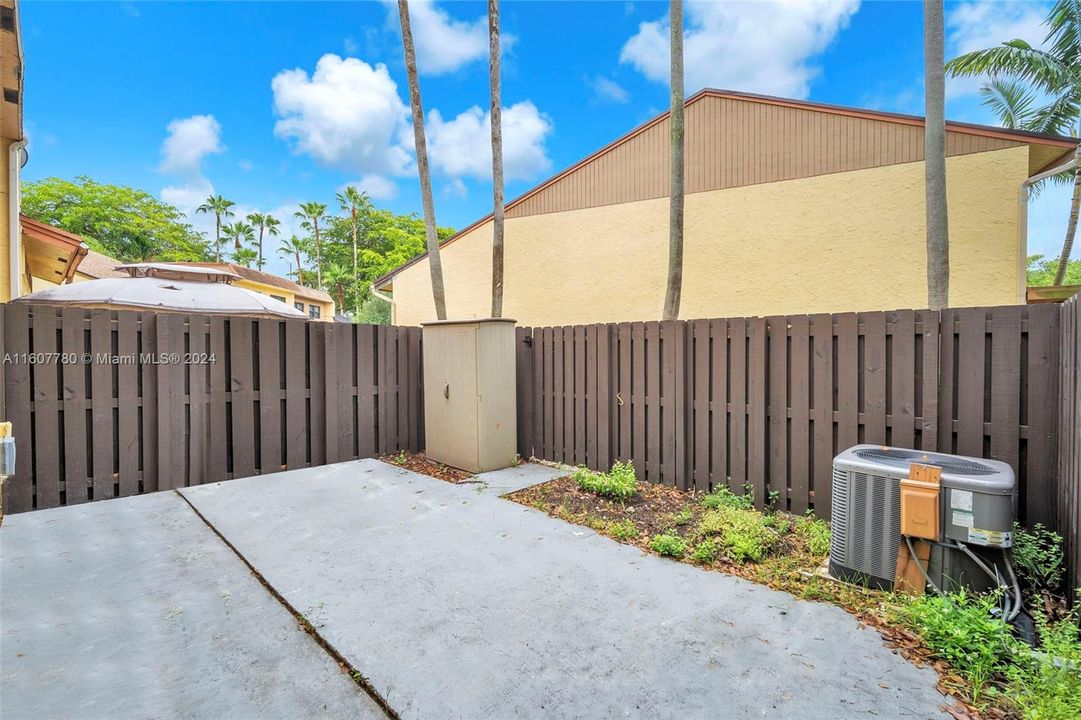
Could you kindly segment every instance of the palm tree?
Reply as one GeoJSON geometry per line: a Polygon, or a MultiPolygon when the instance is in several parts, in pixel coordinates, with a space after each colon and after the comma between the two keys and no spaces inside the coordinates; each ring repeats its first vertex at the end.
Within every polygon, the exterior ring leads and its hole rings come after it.
{"type": "MultiPolygon", "coordinates": [[[[1023,113],[1024,128],[1049,133],[1062,134],[1077,133],[1081,104],[1081,4],[1078,0],[1057,0],[1044,22],[1048,29],[1044,44],[1047,49],[1035,48],[1023,40],[1014,39],[995,47],[964,54],[946,63],[946,69],[952,77],[977,76],[1028,84],[1030,90],[1049,97],[1049,104],[1023,113]]],[[[1081,144],[1075,152],[1075,166],[1072,172],[1073,190],[1069,218],[1054,284],[1061,284],[1068,266],[1076,234],[1081,203],[1081,144]]]]}
{"type": "Polygon", "coordinates": [[[678,320],[681,298],[683,259],[684,197],[684,79],[683,56],[683,0],[670,0],[671,63],[670,90],[671,94],[670,125],[670,229],[667,285],[662,320],[678,320]]]}
{"type": "Polygon", "coordinates": [[[235,256],[238,253],[245,247],[254,242],[254,229],[250,224],[240,221],[238,221],[230,225],[223,226],[222,230],[225,236],[233,242],[233,252],[235,256]]]}
{"type": "Polygon", "coordinates": [[[250,268],[253,262],[255,262],[257,258],[257,251],[249,247],[245,247],[237,251],[235,251],[232,257],[233,262],[239,265],[250,268]]]}
{"type": "Polygon", "coordinates": [[[215,248],[216,262],[221,262],[221,242],[222,218],[232,217],[233,213],[231,209],[235,204],[233,201],[227,200],[220,194],[216,196],[209,196],[205,202],[196,209],[196,213],[214,213],[216,221],[215,248]]]}
{"type": "Polygon", "coordinates": [[[258,229],[258,254],[256,262],[256,266],[261,270],[265,264],[263,253],[263,243],[264,233],[269,236],[275,236],[279,235],[280,221],[272,215],[255,212],[249,214],[246,219],[254,226],[258,229]]]}
{"type": "Polygon", "coordinates": [[[326,267],[325,280],[328,288],[332,288],[336,296],[338,312],[345,313],[345,308],[344,295],[346,286],[355,281],[355,275],[350,273],[348,268],[338,263],[332,262],[326,267]]]}
{"type": "Polygon", "coordinates": [[[299,203],[301,209],[294,214],[295,216],[309,222],[313,232],[317,286],[323,288],[322,269],[322,259],[319,229],[319,222],[325,217],[327,205],[316,202],[299,203]]]}
{"type": "Polygon", "coordinates": [[[943,0],[924,0],[925,125],[925,195],[928,305],[931,310],[940,310],[948,307],[949,289],[949,248],[946,185],[946,135],[944,113],[945,94],[943,0]]]}
{"type": "MultiPolygon", "coordinates": [[[[367,193],[359,191],[353,186],[348,186],[336,195],[341,210],[349,212],[350,216],[352,247],[352,262],[354,279],[358,274],[358,214],[366,216],[371,207],[371,203],[367,193]]],[[[354,291],[356,295],[354,299],[355,305],[359,307],[360,302],[359,291],[359,284],[355,286],[354,291]]]]}
{"type": "Polygon", "coordinates": [[[303,283],[302,268],[302,255],[308,254],[308,243],[294,234],[287,239],[283,240],[281,245],[278,250],[278,253],[285,257],[290,258],[295,260],[295,274],[298,283],[303,283]]]}
{"type": "Polygon", "coordinates": [[[413,40],[410,26],[408,0],[398,0],[403,45],[409,88],[415,144],[425,224],[426,242],[432,289],[437,319],[446,320],[446,305],[438,237],[423,121],[423,113],[413,40]]]}
{"type": "Polygon", "coordinates": [[[501,88],[499,12],[498,0],[488,0],[489,37],[490,91],[490,115],[493,173],[493,248],[492,271],[492,317],[501,318],[504,286],[504,182],[501,123],[501,88]]]}

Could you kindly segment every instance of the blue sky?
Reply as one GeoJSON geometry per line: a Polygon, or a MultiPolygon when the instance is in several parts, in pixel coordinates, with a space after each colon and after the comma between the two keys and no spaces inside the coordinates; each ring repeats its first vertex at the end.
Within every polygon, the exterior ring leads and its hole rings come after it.
{"type": "MultiPolygon", "coordinates": [[[[91,176],[97,180],[140,187],[189,211],[212,190],[236,201],[243,211],[271,211],[288,221],[297,201],[318,200],[333,206],[334,192],[351,182],[367,189],[380,205],[403,213],[420,209],[396,6],[382,2],[321,2],[72,3],[23,0],[22,21],[26,61],[25,120],[32,147],[24,178],[91,176]]],[[[504,125],[508,199],[514,197],[667,107],[666,2],[504,2],[504,125]]],[[[688,2],[686,13],[687,92],[710,86],[922,115],[922,14],[920,3],[834,0],[801,4],[688,2]]],[[[413,2],[411,6],[431,152],[438,223],[460,228],[490,211],[486,21],[484,2],[413,2]]],[[[947,56],[1019,36],[1039,43],[1045,3],[947,2],[947,56]]],[[[1051,189],[1030,209],[1030,252],[1057,253],[1064,228],[1069,195],[1051,189]]],[[[949,82],[947,117],[975,122],[994,122],[977,99],[975,82],[949,82]]],[[[284,273],[285,261],[275,258],[273,269],[284,273]]]]}

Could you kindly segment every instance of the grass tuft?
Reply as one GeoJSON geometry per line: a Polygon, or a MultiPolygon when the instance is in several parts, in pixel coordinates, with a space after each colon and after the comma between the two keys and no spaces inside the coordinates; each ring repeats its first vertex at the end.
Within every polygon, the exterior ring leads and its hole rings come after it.
{"type": "Polygon", "coordinates": [[[600,473],[591,471],[584,467],[580,467],[574,471],[573,479],[581,489],[591,492],[600,496],[623,500],[633,497],[637,491],[637,481],[632,463],[617,462],[608,473],[600,473]]]}
{"type": "Polygon", "coordinates": [[[727,506],[722,506],[706,513],[698,527],[699,534],[707,537],[714,538],[724,555],[735,562],[760,562],[765,558],[778,537],[778,532],[770,526],[769,518],[753,510],[727,506]]]}
{"type": "Polygon", "coordinates": [[[687,543],[683,538],[677,535],[665,533],[654,536],[650,543],[650,548],[659,554],[671,557],[680,558],[685,555],[687,548],[687,543]]]}

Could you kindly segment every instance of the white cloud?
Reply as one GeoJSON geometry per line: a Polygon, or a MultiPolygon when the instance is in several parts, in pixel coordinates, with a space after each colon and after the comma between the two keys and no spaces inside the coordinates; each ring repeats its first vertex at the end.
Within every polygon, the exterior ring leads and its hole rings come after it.
{"type": "MultiPolygon", "coordinates": [[[[440,112],[433,109],[429,114],[426,126],[429,150],[433,167],[446,175],[459,178],[468,176],[483,179],[491,179],[491,142],[490,115],[474,105],[451,120],[444,120],[440,112]]],[[[528,100],[504,108],[502,114],[504,172],[507,180],[529,180],[549,169],[551,165],[544,143],[553,126],[549,118],[528,100]]]]}
{"type": "Polygon", "coordinates": [[[221,126],[212,114],[172,120],[167,127],[167,136],[162,145],[160,170],[165,173],[187,175],[199,173],[204,159],[207,155],[223,152],[224,148],[221,142],[221,126]]]}
{"type": "Polygon", "coordinates": [[[345,168],[367,174],[403,174],[409,166],[411,145],[402,144],[401,131],[407,122],[409,110],[400,98],[396,84],[383,64],[372,66],[355,58],[344,59],[334,54],[326,54],[320,58],[311,77],[302,69],[284,70],[274,77],[272,83],[275,113],[280,117],[275,126],[275,135],[293,141],[296,152],[307,154],[323,165],[345,168]]]}
{"type": "Polygon", "coordinates": [[[368,194],[371,199],[380,200],[390,199],[396,197],[398,193],[398,187],[394,181],[388,178],[377,175],[366,175],[356,181],[342,185],[338,191],[344,190],[344,188],[351,185],[355,187],[359,190],[368,194]]]}
{"type": "Polygon", "coordinates": [[[607,102],[621,104],[626,104],[630,98],[628,91],[616,82],[603,76],[585,77],[586,84],[593,90],[593,98],[594,102],[602,103],[607,102]]]}
{"type": "MultiPolygon", "coordinates": [[[[695,0],[686,4],[684,44],[685,84],[690,93],[705,87],[740,90],[802,98],[808,96],[811,82],[819,72],[811,61],[825,50],[859,7],[859,0],[824,0],[820,2],[803,2],[788,0],[730,3],[695,0]]],[[[669,21],[664,17],[658,20],[640,23],[638,32],[624,44],[620,57],[621,62],[632,65],[652,81],[669,83],[669,21]]]]}
{"type": "MultiPolygon", "coordinates": [[[[447,12],[439,8],[430,0],[412,0],[409,4],[410,22],[417,58],[418,71],[425,75],[438,75],[452,72],[469,63],[488,56],[488,30],[486,14],[471,21],[456,20],[447,12]]],[[[397,2],[387,1],[388,11],[388,26],[401,27],[397,2]]],[[[501,45],[504,51],[514,42],[513,36],[503,33],[501,37],[501,45]]]]}
{"type": "Polygon", "coordinates": [[[183,185],[168,186],[162,189],[160,195],[162,201],[174,206],[186,214],[190,222],[195,222],[194,210],[210,196],[214,194],[214,188],[210,181],[202,177],[198,177],[183,185]]]}
{"type": "MultiPolygon", "coordinates": [[[[1019,2],[1004,2],[981,0],[976,2],[967,2],[952,6],[946,17],[946,57],[950,58],[977,50],[994,47],[1012,39],[1022,39],[1037,47],[1042,45],[1048,29],[1042,24],[1047,12],[1047,6],[1041,3],[1019,2]]],[[[951,98],[975,94],[982,83],[979,78],[947,78],[947,95],[951,98]]]]}

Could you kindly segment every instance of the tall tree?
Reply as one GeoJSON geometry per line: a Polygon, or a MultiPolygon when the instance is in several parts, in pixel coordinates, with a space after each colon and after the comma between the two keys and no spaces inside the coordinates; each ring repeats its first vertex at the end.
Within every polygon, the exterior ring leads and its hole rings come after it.
{"type": "Polygon", "coordinates": [[[244,250],[251,250],[248,246],[254,242],[254,229],[250,224],[240,221],[229,224],[223,225],[222,230],[223,236],[233,242],[233,248],[232,259],[239,264],[246,264],[239,258],[245,258],[250,265],[251,259],[248,255],[243,253],[244,250]]]}
{"type": "MultiPolygon", "coordinates": [[[[337,194],[337,199],[342,210],[349,213],[352,249],[352,265],[354,281],[358,275],[358,240],[359,220],[361,215],[366,217],[371,208],[371,203],[367,192],[358,191],[354,186],[348,186],[337,194]]],[[[355,295],[354,302],[355,306],[359,307],[360,301],[360,283],[353,282],[355,295]]],[[[339,309],[344,312],[344,308],[339,309]]]]}
{"type": "Polygon", "coordinates": [[[347,287],[355,281],[355,275],[345,266],[331,261],[326,267],[325,280],[328,288],[334,291],[337,302],[337,310],[340,314],[345,312],[345,291],[347,287]]]}
{"type": "Polygon", "coordinates": [[[234,202],[226,199],[220,195],[214,196],[209,196],[203,204],[196,208],[196,212],[205,214],[210,213],[214,214],[216,222],[215,243],[214,241],[215,253],[215,261],[220,263],[222,240],[221,234],[222,228],[222,218],[232,217],[234,214],[231,209],[235,204],[234,202]]]}
{"type": "Polygon", "coordinates": [[[409,89],[413,128],[425,223],[425,232],[432,289],[437,319],[442,320],[446,319],[446,304],[439,245],[424,128],[424,120],[413,39],[411,31],[408,4],[407,0],[398,0],[403,46],[409,89]]]}
{"type": "Polygon", "coordinates": [[[296,217],[306,220],[312,226],[316,272],[316,281],[319,288],[323,288],[322,265],[322,251],[320,239],[320,221],[325,218],[327,205],[313,201],[299,204],[301,210],[295,213],[296,217]]]}
{"type": "Polygon", "coordinates": [[[945,94],[943,0],[924,0],[925,125],[925,200],[928,306],[932,311],[949,307],[949,247],[946,184],[946,136],[944,112],[945,94]]]}
{"type": "Polygon", "coordinates": [[[490,116],[493,174],[493,245],[492,268],[492,297],[491,316],[497,318],[502,316],[502,311],[504,288],[504,180],[502,142],[501,103],[501,61],[500,50],[499,5],[498,0],[488,0],[490,85],[490,116]]]}
{"type": "Polygon", "coordinates": [[[52,177],[23,184],[21,188],[21,211],[30,217],[84,237],[91,248],[123,262],[156,260],[169,261],[204,261],[210,259],[205,236],[190,225],[181,211],[144,191],[129,187],[100,183],[81,175],[72,181],[52,177]]]}
{"type": "Polygon", "coordinates": [[[681,301],[684,237],[684,74],[683,51],[683,0],[670,0],[670,62],[671,66],[670,81],[671,91],[670,126],[670,214],[667,286],[662,319],[667,320],[678,319],[681,301]]]}
{"type": "Polygon", "coordinates": [[[280,221],[276,218],[268,213],[253,212],[247,215],[247,220],[258,230],[257,245],[258,254],[256,262],[257,268],[261,270],[265,264],[263,246],[264,234],[271,237],[279,235],[280,221]]]}
{"type": "Polygon", "coordinates": [[[297,282],[303,284],[303,267],[302,256],[307,253],[308,247],[306,241],[294,234],[288,238],[283,240],[281,245],[278,250],[278,253],[295,261],[295,275],[297,282]]]}
{"type": "MultiPolygon", "coordinates": [[[[1046,105],[1028,111],[1024,116],[1025,124],[1018,127],[1040,132],[1060,134],[1077,133],[1081,106],[1081,2],[1077,0],[1057,0],[1043,23],[1049,28],[1042,48],[1037,48],[1020,39],[1009,40],[998,46],[968,53],[951,60],[945,67],[951,76],[977,76],[1018,81],[1051,99],[1046,105]]],[[[1079,212],[1081,208],[1081,144],[1074,155],[1076,164],[1069,179],[1074,185],[1066,231],[1055,277],[1055,284],[1061,284],[1068,268],[1077,231],[1079,212]]]]}

